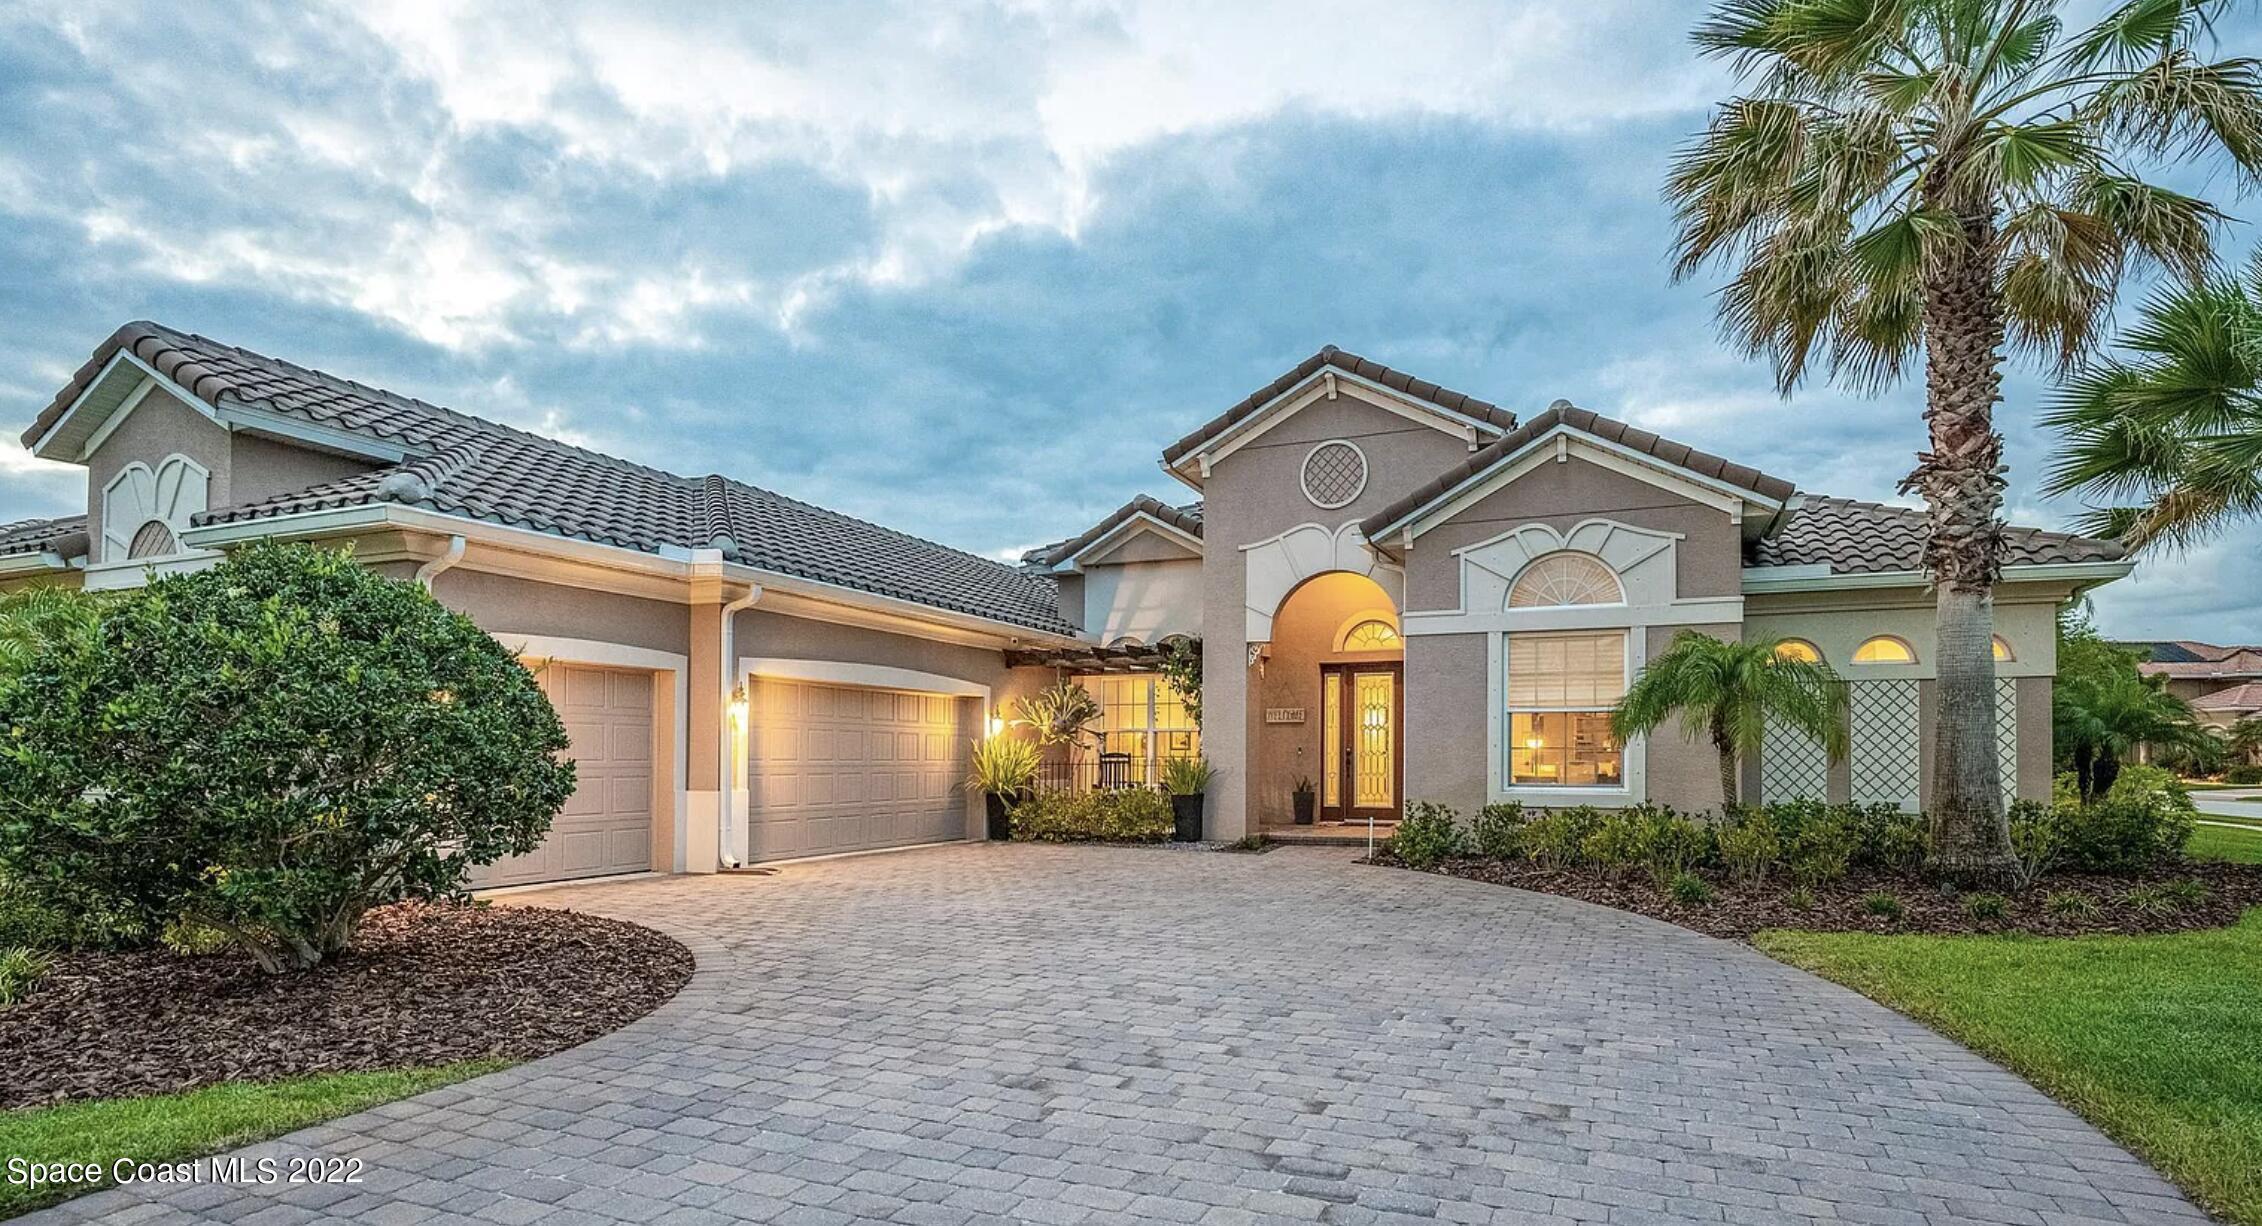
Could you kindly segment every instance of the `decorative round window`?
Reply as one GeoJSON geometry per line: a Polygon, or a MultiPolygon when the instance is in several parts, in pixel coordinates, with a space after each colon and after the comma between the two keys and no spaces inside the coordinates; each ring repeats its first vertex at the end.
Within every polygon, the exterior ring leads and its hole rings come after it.
{"type": "Polygon", "coordinates": [[[1347,505],[1359,496],[1367,481],[1367,466],[1365,456],[1355,445],[1343,440],[1331,440],[1317,445],[1306,457],[1302,471],[1303,490],[1309,500],[1321,509],[1333,509],[1347,505]]]}

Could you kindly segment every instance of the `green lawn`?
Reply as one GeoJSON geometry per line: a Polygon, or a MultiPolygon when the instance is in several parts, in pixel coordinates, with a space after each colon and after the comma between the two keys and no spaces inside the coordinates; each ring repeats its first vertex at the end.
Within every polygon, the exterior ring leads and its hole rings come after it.
{"type": "MultiPolygon", "coordinates": [[[[327,1074],[270,1083],[229,1083],[179,1094],[82,1103],[0,1112],[0,1164],[14,1158],[41,1163],[81,1162],[108,1166],[120,1157],[153,1162],[180,1161],[233,1148],[505,1067],[503,1061],[473,1061],[440,1067],[378,1072],[327,1074]]],[[[88,1184],[35,1190],[0,1180],[0,1218],[13,1216],[101,1186],[88,1184]]]]}
{"type": "Polygon", "coordinates": [[[2201,824],[2196,827],[2186,846],[2187,853],[2195,859],[2262,864],[2262,826],[2251,831],[2216,825],[2201,824]]]}
{"type": "Polygon", "coordinates": [[[2167,936],[2066,938],[1889,936],[1779,932],[1761,933],[1754,942],[1775,957],[1833,979],[1901,1011],[2015,1071],[2095,1123],[2217,1211],[2247,1226],[2262,1226],[2262,907],[2235,928],[2167,936]]]}

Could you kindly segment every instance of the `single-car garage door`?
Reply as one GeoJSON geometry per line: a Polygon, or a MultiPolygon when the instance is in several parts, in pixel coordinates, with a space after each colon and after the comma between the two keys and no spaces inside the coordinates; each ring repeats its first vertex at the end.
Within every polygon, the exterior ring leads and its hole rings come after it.
{"type": "Polygon", "coordinates": [[[651,867],[653,815],[653,679],[650,673],[582,666],[553,661],[540,668],[540,681],[571,738],[569,754],[576,762],[576,789],[554,821],[545,841],[529,854],[506,858],[473,874],[473,886],[493,887],[644,871],[651,867]]]}
{"type": "Polygon", "coordinates": [[[960,700],[944,695],[757,678],[751,686],[748,727],[749,859],[756,861],[903,846],[966,838],[968,804],[964,790],[966,742],[960,731],[960,700]]]}

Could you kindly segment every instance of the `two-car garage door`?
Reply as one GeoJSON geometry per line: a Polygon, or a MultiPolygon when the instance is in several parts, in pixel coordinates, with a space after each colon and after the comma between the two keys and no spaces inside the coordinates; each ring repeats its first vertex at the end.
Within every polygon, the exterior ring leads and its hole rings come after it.
{"type": "Polygon", "coordinates": [[[897,847],[966,838],[968,803],[964,789],[967,738],[961,726],[963,700],[944,695],[756,677],[750,685],[747,745],[749,860],[756,861],[897,847]]]}

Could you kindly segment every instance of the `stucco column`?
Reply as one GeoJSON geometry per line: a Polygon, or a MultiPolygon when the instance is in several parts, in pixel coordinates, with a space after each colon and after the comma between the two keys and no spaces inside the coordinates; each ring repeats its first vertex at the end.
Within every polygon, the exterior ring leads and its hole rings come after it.
{"type": "Polygon", "coordinates": [[[693,873],[712,873],[720,868],[720,814],[727,782],[723,774],[722,738],[727,699],[727,674],[722,655],[722,590],[719,580],[695,576],[691,592],[687,686],[685,871],[693,873]]]}
{"type": "Polygon", "coordinates": [[[1213,612],[1206,614],[1203,644],[1202,728],[1204,753],[1218,772],[1211,785],[1206,835],[1212,839],[1237,840],[1250,832],[1251,741],[1248,734],[1247,672],[1246,641],[1238,603],[1231,610],[1231,627],[1227,629],[1213,612]]]}

